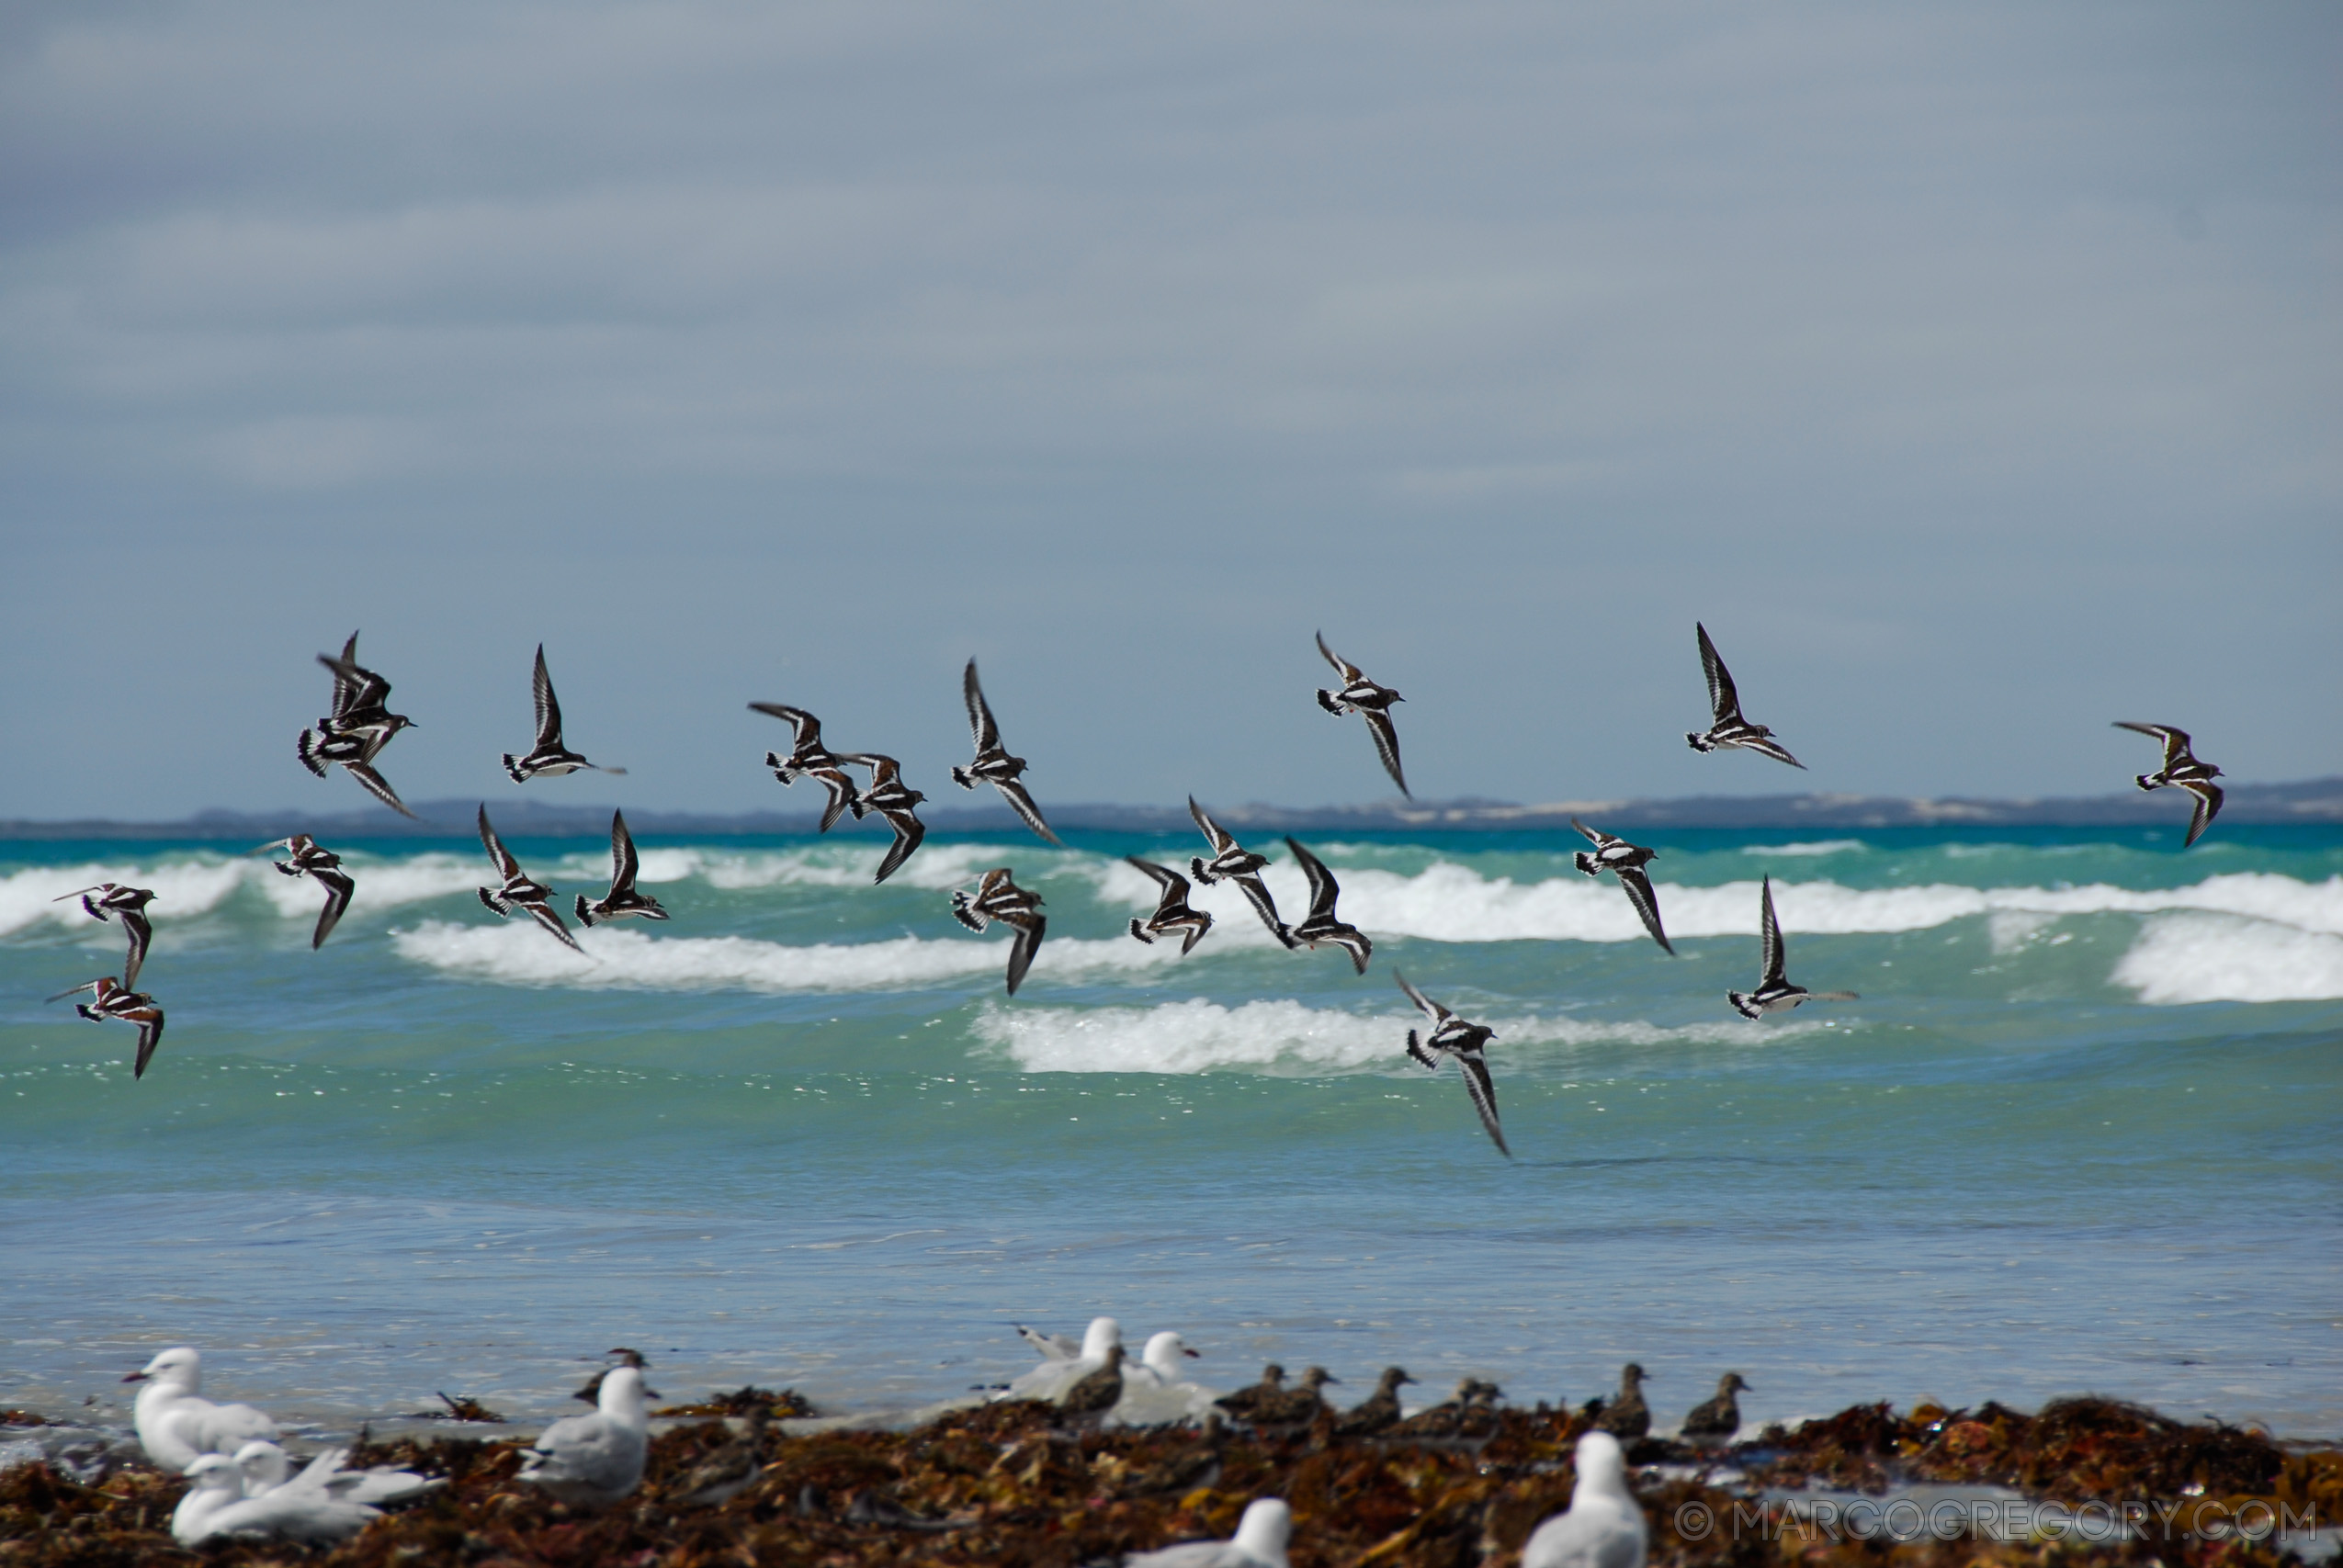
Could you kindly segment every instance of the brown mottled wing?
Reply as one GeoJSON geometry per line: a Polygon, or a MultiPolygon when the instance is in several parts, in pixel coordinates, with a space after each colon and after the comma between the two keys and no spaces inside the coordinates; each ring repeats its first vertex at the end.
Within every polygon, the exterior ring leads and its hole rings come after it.
{"type": "Polygon", "coordinates": [[[752,710],[782,719],[791,725],[793,731],[793,747],[803,747],[809,739],[818,743],[820,737],[820,720],[808,711],[785,705],[753,701],[748,705],[752,710]]]}
{"type": "Polygon", "coordinates": [[[2180,762],[2192,760],[2190,738],[2188,733],[2169,726],[2129,721],[2115,721],[2114,726],[2158,739],[2164,749],[2162,768],[2168,769],[2180,762]]]}

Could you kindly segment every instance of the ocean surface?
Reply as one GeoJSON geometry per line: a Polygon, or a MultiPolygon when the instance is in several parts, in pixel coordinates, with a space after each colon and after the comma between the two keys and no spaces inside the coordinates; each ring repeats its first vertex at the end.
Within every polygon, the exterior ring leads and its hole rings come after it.
{"type": "MultiPolygon", "coordinates": [[[[1664,1426],[1739,1369],[1749,1421],[1789,1420],[1869,1400],[2020,1403],[2088,1390],[2312,1438],[2343,1437],[2343,828],[2220,827],[2184,854],[2177,829],[1648,833],[1674,960],[1644,937],[1617,886],[1573,871],[1574,835],[1423,832],[1315,842],[1376,949],[1364,978],[1340,952],[1282,952],[1229,888],[1197,890],[1219,923],[1191,957],[1125,934],[1154,892],[1122,854],[1183,863],[1201,840],[1079,833],[1063,852],[1018,834],[934,839],[889,886],[867,886],[885,835],[644,841],[642,882],[674,919],[583,932],[584,957],[476,900],[488,866],[476,840],[341,842],[358,896],[322,953],[307,946],[321,891],[221,848],[167,842],[0,843],[0,1403],[119,1422],[124,1374],[174,1343],[204,1350],[207,1389],[326,1433],[469,1393],[526,1422],[560,1411],[598,1352],[637,1346],[669,1400],[755,1381],[846,1412],[940,1400],[1030,1366],[1013,1321],[1075,1334],[1094,1313],[1186,1334],[1208,1384],[1249,1382],[1265,1359],[1329,1366],[1355,1398],[1396,1361],[1434,1399],[1466,1373],[1493,1377],[1514,1401],[1589,1399],[1640,1360],[1664,1426]],[[130,1025],[86,1023],[42,996],[119,967],[121,935],[53,896],[106,879],[156,888],[154,947],[141,981],[170,1018],[154,1066],[133,1082],[130,1025]],[[1415,1068],[1393,969],[1499,1034],[1489,1052],[1512,1160],[1484,1138],[1455,1071],[1415,1068]],[[951,919],[945,892],[1002,863],[1047,897],[1050,934],[1019,998],[1002,996],[1006,933],[971,936],[951,919]],[[1723,999],[1757,980],[1759,878],[1772,875],[1794,980],[1862,998],[1747,1023],[1723,999]]],[[[519,840],[514,849],[562,898],[607,880],[604,841],[519,840]]],[[[1272,840],[1272,890],[1297,916],[1302,881],[1272,840]]]]}

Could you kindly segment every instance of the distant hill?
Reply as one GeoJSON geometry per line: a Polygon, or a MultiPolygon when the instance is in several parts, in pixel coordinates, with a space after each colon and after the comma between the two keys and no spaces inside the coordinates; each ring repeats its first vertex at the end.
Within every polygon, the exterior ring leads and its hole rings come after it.
{"type": "MultiPolygon", "coordinates": [[[[1838,829],[1940,825],[2043,825],[2185,824],[2188,802],[2176,792],[2133,792],[2096,796],[2006,799],[1802,795],[1561,801],[1530,805],[1471,798],[1442,802],[1391,801],[1348,807],[1215,806],[1215,816],[1232,827],[1277,831],[1375,831],[1423,827],[1491,830],[1564,827],[1575,814],[1613,831],[1638,828],[1838,829]]],[[[209,810],[175,822],[0,821],[0,840],[119,839],[212,840],[255,843],[300,831],[329,839],[470,836],[479,799],[464,797],[416,803],[421,821],[411,822],[379,807],[334,814],[209,810]]],[[[2230,785],[2221,823],[2343,822],[2343,776],[2298,783],[2230,785]]],[[[819,818],[813,810],[719,815],[628,807],[629,826],[639,836],[811,834],[819,818]]],[[[499,832],[512,837],[592,837],[607,832],[609,807],[558,805],[538,798],[505,796],[489,801],[499,832]]],[[[1051,803],[1044,806],[1054,826],[1069,830],[1189,831],[1194,828],[1183,807],[1051,803]]],[[[1004,807],[947,805],[922,807],[922,818],[938,832],[1022,830],[1004,807]]]]}

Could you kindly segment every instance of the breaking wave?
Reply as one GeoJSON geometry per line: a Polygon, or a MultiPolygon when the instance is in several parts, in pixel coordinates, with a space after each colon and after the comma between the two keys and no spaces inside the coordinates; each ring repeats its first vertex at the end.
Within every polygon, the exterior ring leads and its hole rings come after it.
{"type": "Polygon", "coordinates": [[[2153,1005],[2180,1005],[2215,1001],[2275,1002],[2343,998],[2343,936],[2224,915],[2183,914],[2153,918],[2113,971],[2112,982],[2134,989],[2141,1001],[2153,1005]]]}

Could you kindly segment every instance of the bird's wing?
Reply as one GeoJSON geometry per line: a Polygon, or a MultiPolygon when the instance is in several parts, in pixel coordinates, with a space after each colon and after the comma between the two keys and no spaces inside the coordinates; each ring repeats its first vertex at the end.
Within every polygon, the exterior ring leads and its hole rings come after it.
{"type": "Polygon", "coordinates": [[[1046,932],[1047,918],[1036,912],[1018,910],[1005,913],[999,918],[1013,927],[1014,933],[1006,973],[1007,994],[1013,996],[1030,966],[1046,932]]]}
{"type": "Polygon", "coordinates": [[[2115,721],[2114,727],[2122,728],[2156,738],[2161,742],[2164,748],[2163,766],[2168,769],[2180,761],[2190,760],[2190,739],[2188,733],[2169,726],[2127,721],[2115,721]]]}
{"type": "Polygon", "coordinates": [[[1786,984],[1784,947],[1771,895],[1769,876],[1763,880],[1761,891],[1761,954],[1762,975],[1758,989],[1762,990],[1786,984]]]}
{"type": "Polygon", "coordinates": [[[1323,657],[1342,677],[1346,684],[1357,682],[1364,679],[1364,672],[1357,667],[1341,659],[1331,650],[1320,632],[1316,634],[1318,647],[1323,657]]]}
{"type": "Polygon", "coordinates": [[[1332,919],[1340,886],[1325,865],[1294,838],[1287,836],[1285,841],[1304,870],[1308,882],[1311,898],[1309,920],[1332,919]]]}
{"type": "Polygon", "coordinates": [[[1500,1124],[1492,1078],[1486,1062],[1477,1053],[1461,1054],[1457,1057],[1466,1089],[1485,1129],[1500,1152],[1511,1157],[1500,1124]]]}
{"type": "Polygon", "coordinates": [[[524,905],[538,924],[572,950],[583,953],[583,949],[562,921],[558,912],[543,902],[524,905]]]}
{"type": "Polygon", "coordinates": [[[1743,749],[1754,750],[1771,759],[1803,770],[1805,766],[1778,741],[1769,737],[1759,737],[1739,742],[1743,749]]]}
{"type": "Polygon", "coordinates": [[[1237,841],[1228,834],[1198,805],[1194,796],[1190,795],[1189,803],[1192,816],[1205,837],[1216,856],[1235,847],[1237,841]]]}
{"type": "Polygon", "coordinates": [[[355,655],[358,634],[353,632],[339,658],[323,654],[317,655],[318,660],[334,674],[334,683],[329,712],[332,718],[339,718],[350,710],[352,698],[358,685],[355,655]]]}
{"type": "Polygon", "coordinates": [[[1383,763],[1404,796],[1412,797],[1404,778],[1394,720],[1388,712],[1367,708],[1363,714],[1383,763]]]}
{"type": "Polygon", "coordinates": [[[160,1008],[150,1007],[146,1010],[152,1017],[138,1020],[139,1039],[134,1068],[134,1079],[141,1077],[159,1045],[164,1028],[164,1015],[160,1008]]]}
{"type": "Polygon", "coordinates": [[[312,949],[320,948],[345,913],[354,893],[355,880],[347,874],[335,870],[322,868],[310,872],[311,876],[326,889],[327,896],[313,933],[312,949]]]}
{"type": "Polygon", "coordinates": [[[882,883],[904,863],[924,839],[924,826],[909,812],[886,812],[887,820],[896,834],[895,841],[884,856],[873,883],[882,883]]]}
{"type": "Polygon", "coordinates": [[[614,895],[623,890],[631,891],[640,868],[638,852],[623,818],[623,812],[615,809],[610,838],[615,869],[610,891],[614,895]]]}
{"type": "Polygon", "coordinates": [[[2184,843],[2184,849],[2193,844],[2204,831],[2223,804],[2224,794],[2221,787],[2208,782],[2190,781],[2181,785],[2195,797],[2194,809],[2190,827],[2184,843]]]}
{"type": "Polygon", "coordinates": [[[1021,781],[1013,780],[994,781],[996,788],[1027,827],[1046,841],[1062,847],[1062,842],[1049,828],[1021,781]]]}
{"type": "Polygon", "coordinates": [[[1348,952],[1353,958],[1355,974],[1364,975],[1371,959],[1373,942],[1364,933],[1353,927],[1345,925],[1332,939],[1348,952]]]}
{"type": "Polygon", "coordinates": [[[828,798],[820,824],[820,830],[827,833],[856,798],[856,792],[850,775],[837,768],[822,767],[810,770],[811,775],[824,786],[828,798]]]}
{"type": "Polygon", "coordinates": [[[1588,827],[1574,816],[1570,819],[1570,825],[1583,835],[1599,849],[1618,841],[1614,836],[1588,827]]]}
{"type": "Polygon", "coordinates": [[[388,781],[368,762],[345,762],[345,771],[380,802],[413,820],[417,815],[405,806],[388,781]]]}
{"type": "Polygon", "coordinates": [[[1426,997],[1395,969],[1395,980],[1403,991],[1432,1022],[1435,1029],[1452,1016],[1447,1010],[1426,997]]]}
{"type": "Polygon", "coordinates": [[[496,834],[487,816],[483,802],[479,808],[478,818],[479,832],[497,874],[503,879],[509,880],[521,874],[520,865],[496,834]]]}
{"type": "Polygon", "coordinates": [[[980,687],[975,658],[970,658],[964,672],[964,696],[968,715],[976,751],[979,756],[1000,745],[999,730],[980,687]]]}
{"type": "Polygon", "coordinates": [[[748,705],[752,710],[782,719],[792,726],[794,745],[800,748],[809,740],[819,742],[820,720],[808,711],[785,705],[753,701],[748,705]]]}
{"type": "Polygon", "coordinates": [[[536,750],[562,750],[560,713],[540,642],[537,649],[532,678],[532,688],[537,727],[536,750]]]}
{"type": "Polygon", "coordinates": [[[1614,867],[1614,873],[1647,931],[1662,948],[1672,955],[1674,951],[1663,930],[1654,890],[1646,874],[1639,866],[1614,867]]]}
{"type": "Polygon", "coordinates": [[[1285,924],[1278,916],[1272,896],[1258,874],[1249,874],[1235,879],[1239,887],[1267,928],[1289,949],[1295,945],[1285,924]]]}
{"type": "Polygon", "coordinates": [[[1703,625],[1695,622],[1701,659],[1710,695],[1714,721],[1720,724],[1738,716],[1737,694],[1732,679],[1703,625]]]}
{"type": "MultiPolygon", "coordinates": [[[[125,908],[118,910],[128,939],[127,955],[121,983],[126,989],[135,989],[137,976],[146,957],[152,936],[152,924],[141,910],[125,908]]],[[[2204,811],[2200,803],[2200,816],[2204,811]]]]}

